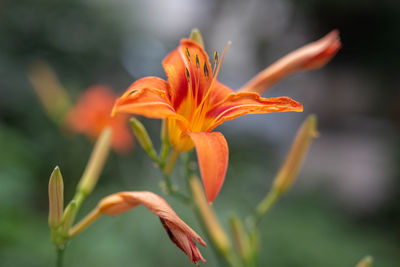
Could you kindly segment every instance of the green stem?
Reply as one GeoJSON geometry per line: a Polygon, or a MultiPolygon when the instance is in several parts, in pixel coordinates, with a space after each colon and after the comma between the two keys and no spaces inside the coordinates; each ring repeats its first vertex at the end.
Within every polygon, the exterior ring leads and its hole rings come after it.
{"type": "Polygon", "coordinates": [[[254,226],[257,226],[260,222],[263,217],[264,216],[268,213],[271,208],[275,203],[279,197],[280,196],[280,192],[278,190],[272,189],[264,199],[258,204],[254,217],[254,226]]]}
{"type": "Polygon", "coordinates": [[[162,172],[163,172],[166,189],[167,193],[175,197],[184,203],[188,204],[191,203],[191,199],[177,190],[172,183],[171,178],[170,176],[175,165],[177,159],[178,159],[180,152],[176,150],[173,150],[169,158],[167,163],[163,169],[162,167],[162,172]]]}
{"type": "Polygon", "coordinates": [[[163,169],[163,171],[164,175],[169,177],[171,174],[175,165],[177,159],[178,159],[180,152],[174,149],[173,149],[171,154],[169,158],[167,163],[163,169]]]}
{"type": "Polygon", "coordinates": [[[63,265],[63,264],[64,248],[60,248],[59,247],[55,248],[57,249],[57,254],[56,252],[57,258],[56,263],[56,267],[62,267],[63,265]]]}

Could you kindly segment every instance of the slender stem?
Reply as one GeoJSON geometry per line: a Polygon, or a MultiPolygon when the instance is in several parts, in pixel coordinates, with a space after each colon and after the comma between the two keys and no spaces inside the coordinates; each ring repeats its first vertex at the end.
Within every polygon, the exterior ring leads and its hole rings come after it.
{"type": "Polygon", "coordinates": [[[89,225],[93,222],[99,217],[101,216],[101,213],[97,210],[99,209],[94,209],[94,210],[90,212],[90,213],[74,226],[70,229],[69,233],[69,237],[71,238],[75,236],[85,229],[89,225]]]}
{"type": "Polygon", "coordinates": [[[275,203],[279,197],[280,196],[280,192],[278,190],[272,189],[268,194],[258,205],[256,209],[256,211],[254,215],[254,226],[256,226],[258,225],[265,214],[267,214],[271,208],[275,203]]]}
{"type": "Polygon", "coordinates": [[[57,250],[56,253],[57,257],[56,262],[56,267],[62,267],[63,265],[63,264],[64,248],[61,248],[57,247],[56,250],[57,250]]]}
{"type": "Polygon", "coordinates": [[[175,197],[181,201],[187,204],[191,203],[191,199],[185,195],[178,191],[172,183],[170,176],[175,165],[177,159],[178,159],[180,152],[174,149],[169,157],[168,161],[164,168],[161,167],[164,177],[165,184],[167,193],[175,197]]]}
{"type": "Polygon", "coordinates": [[[178,159],[180,152],[174,149],[173,149],[171,154],[169,158],[167,163],[163,169],[163,172],[165,176],[170,176],[172,172],[175,165],[177,159],[178,159]]]}

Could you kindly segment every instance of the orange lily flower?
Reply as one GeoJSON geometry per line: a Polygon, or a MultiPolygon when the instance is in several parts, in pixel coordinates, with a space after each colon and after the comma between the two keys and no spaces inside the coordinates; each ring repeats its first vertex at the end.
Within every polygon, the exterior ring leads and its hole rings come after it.
{"type": "Polygon", "coordinates": [[[208,201],[213,202],[219,192],[224,181],[228,162],[228,147],[224,136],[219,132],[212,132],[213,129],[224,122],[246,114],[292,111],[300,112],[304,109],[301,104],[288,97],[262,98],[258,93],[250,92],[235,92],[216,80],[228,45],[225,49],[220,62],[218,53],[214,53],[214,64],[212,68],[207,54],[201,45],[192,40],[182,39],[178,48],[171,52],[162,62],[168,81],[155,77],[146,77],[134,82],[122,96],[116,101],[113,111],[114,115],[119,112],[141,115],[152,118],[167,119],[170,143],[179,152],[187,151],[195,147],[197,152],[200,170],[208,201]]]}
{"type": "Polygon", "coordinates": [[[89,88],[84,92],[75,106],[71,108],[66,116],[66,123],[68,128],[77,133],[85,134],[86,135],[93,140],[97,138],[105,127],[110,126],[112,130],[112,146],[115,151],[119,153],[126,153],[133,147],[133,139],[127,124],[128,116],[123,114],[115,117],[110,117],[110,112],[117,97],[108,86],[100,85],[96,85],[89,88]]]}

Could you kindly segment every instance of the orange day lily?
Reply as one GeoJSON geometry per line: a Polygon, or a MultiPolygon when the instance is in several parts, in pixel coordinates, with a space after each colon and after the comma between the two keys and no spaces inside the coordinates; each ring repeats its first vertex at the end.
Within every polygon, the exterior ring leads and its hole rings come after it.
{"type": "Polygon", "coordinates": [[[105,127],[109,126],[112,130],[112,146],[115,151],[119,153],[126,153],[133,147],[133,139],[127,124],[128,115],[121,114],[115,117],[110,117],[110,113],[117,97],[108,86],[102,85],[96,85],[89,88],[84,92],[75,106],[70,109],[66,117],[66,124],[69,129],[75,132],[87,135],[90,138],[94,140],[99,136],[105,127]]]}
{"type": "MultiPolygon", "coordinates": [[[[189,39],[182,39],[179,46],[166,57],[162,62],[168,81],[155,77],[145,77],[134,82],[128,89],[116,102],[113,110],[113,114],[121,112],[141,115],[152,118],[167,119],[170,143],[176,151],[181,152],[196,148],[201,174],[208,202],[213,202],[220,190],[225,177],[228,161],[228,147],[224,136],[219,132],[212,132],[213,129],[224,122],[246,114],[293,111],[300,112],[304,109],[301,104],[288,97],[263,98],[250,87],[244,89],[240,92],[236,92],[216,80],[229,42],[225,49],[220,62],[216,51],[213,58],[214,64],[212,68],[207,54],[201,44],[189,39]]],[[[312,66],[312,61],[306,63],[312,66]]]]}
{"type": "Polygon", "coordinates": [[[151,192],[145,191],[132,191],[130,192],[121,192],[110,195],[102,199],[94,210],[90,213],[70,231],[70,235],[74,236],[87,227],[91,223],[96,220],[99,216],[104,215],[114,216],[123,213],[140,205],[144,206],[153,213],[158,216],[171,241],[186,254],[187,254],[191,262],[197,264],[200,260],[206,263],[206,261],[201,254],[194,241],[195,240],[203,246],[207,245],[200,236],[183,221],[179,217],[175,212],[163,198],[151,192]]]}

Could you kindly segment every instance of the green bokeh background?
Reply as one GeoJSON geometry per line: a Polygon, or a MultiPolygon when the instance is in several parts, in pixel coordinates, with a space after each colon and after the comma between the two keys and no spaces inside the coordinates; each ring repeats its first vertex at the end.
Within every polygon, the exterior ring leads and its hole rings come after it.
{"type": "MultiPolygon", "coordinates": [[[[66,202],[71,199],[93,145],[86,137],[71,135],[60,130],[46,115],[37,99],[27,78],[27,68],[36,59],[46,60],[54,69],[62,83],[75,100],[87,86],[99,83],[109,84],[120,94],[136,79],[145,75],[163,75],[160,60],[177,44],[178,38],[188,35],[192,27],[199,27],[206,39],[215,35],[212,28],[227,15],[229,10],[240,7],[239,1],[170,1],[184,12],[195,12],[199,6],[206,5],[209,12],[199,20],[188,21],[173,32],[157,32],[160,1],[150,1],[155,8],[143,8],[142,1],[96,1],[11,0],[0,2],[0,266],[54,266],[55,250],[50,242],[47,221],[48,204],[47,185],[49,176],[55,165],[59,165],[64,178],[66,202]],[[131,43],[151,43],[143,40],[156,40],[161,46],[143,52],[142,61],[126,63],[126,48],[131,43]],[[143,74],[130,71],[128,66],[132,65],[152,72],[143,74]],[[150,17],[153,24],[149,26],[141,17],[150,17]]],[[[214,206],[223,225],[228,229],[227,220],[234,213],[244,218],[253,210],[257,202],[267,193],[296,129],[308,113],[313,112],[319,116],[321,137],[342,131],[353,131],[359,127],[376,131],[378,140],[385,138],[392,150],[388,151],[391,187],[385,200],[367,211],[350,208],[334,194],[329,186],[295,186],[292,191],[281,199],[261,225],[260,266],[354,266],[366,253],[373,256],[377,266],[400,266],[399,151],[400,96],[399,89],[398,64],[400,57],[398,47],[400,32],[400,6],[394,1],[332,1],[298,0],[284,2],[291,7],[293,17],[303,17],[309,30],[303,37],[310,41],[335,28],[340,28],[344,47],[335,60],[322,71],[307,74],[308,80],[330,74],[360,70],[375,84],[364,91],[360,97],[371,97],[370,104],[356,111],[329,110],[319,107],[306,108],[305,114],[271,114],[274,123],[290,116],[291,124],[285,142],[275,142],[272,135],[264,138],[258,134],[234,132],[235,126],[239,128],[246,118],[219,129],[225,134],[230,148],[230,160],[226,183],[214,206]]],[[[156,217],[140,206],[132,211],[114,218],[104,217],[69,243],[65,256],[65,266],[190,266],[188,258],[171,243],[156,217]]],[[[186,222],[203,236],[191,209],[164,194],[159,186],[161,175],[141,149],[137,147],[131,154],[121,156],[111,153],[97,188],[84,204],[78,216],[82,217],[94,207],[99,199],[109,194],[124,190],[149,190],[164,196],[181,217],[186,222]]],[[[279,41],[272,36],[267,39],[259,36],[255,40],[258,55],[255,64],[265,67],[268,63],[263,55],[270,53],[270,44],[279,41]]],[[[155,120],[143,119],[157,148],[160,122],[155,120]]],[[[206,266],[218,266],[215,256],[210,248],[199,248],[207,261],[206,266]]],[[[263,8],[275,6],[276,1],[249,1],[249,6],[263,8]]],[[[292,89],[280,91],[279,86],[273,94],[292,96],[292,89]]],[[[254,34],[259,34],[264,26],[254,20],[254,34]]],[[[220,78],[235,89],[241,85],[227,82],[232,74],[220,78]]],[[[329,99],[331,92],[321,89],[322,94],[329,99]]],[[[223,68],[230,69],[229,54],[223,68]]],[[[301,103],[301,95],[308,92],[293,93],[301,103]]],[[[168,21],[173,14],[166,13],[163,22],[168,21]]],[[[175,180],[185,190],[184,182],[175,180]]],[[[304,43],[293,44],[292,50],[304,43]]],[[[299,180],[310,178],[301,174],[299,180]]],[[[233,34],[232,39],[241,39],[233,34]]],[[[358,96],[351,101],[358,102],[358,96]]]]}

